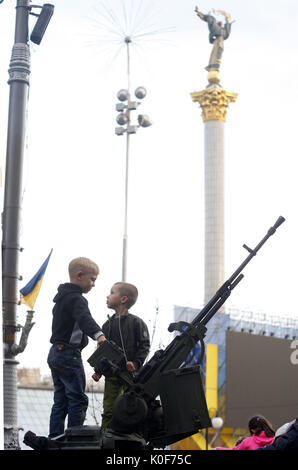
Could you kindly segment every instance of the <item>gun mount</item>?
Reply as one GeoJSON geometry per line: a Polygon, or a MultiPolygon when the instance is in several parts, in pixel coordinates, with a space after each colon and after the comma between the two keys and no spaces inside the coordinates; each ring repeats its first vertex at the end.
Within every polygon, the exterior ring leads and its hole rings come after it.
{"type": "MultiPolygon", "coordinates": [[[[200,364],[204,356],[204,338],[207,330],[206,325],[221,307],[244,276],[241,272],[268,239],[286,219],[279,217],[274,226],[269,229],[266,235],[253,250],[245,245],[242,246],[250,253],[228,280],[222,285],[191,323],[181,322],[170,324],[168,330],[180,332],[164,350],[158,350],[146,364],[133,376],[129,375],[125,369],[125,358],[121,349],[111,341],[103,341],[87,361],[93,367],[96,373],[106,377],[117,376],[124,384],[126,391],[115,400],[112,419],[104,432],[98,437],[99,427],[81,426],[81,437],[91,434],[90,445],[94,447],[94,441],[98,449],[120,450],[125,449],[147,449],[162,448],[211,426],[203,387],[201,379],[200,364]],[[190,367],[184,362],[198,342],[201,346],[201,353],[196,365],[190,367]]],[[[49,441],[48,449],[56,448],[73,449],[80,433],[77,428],[68,428],[63,435],[49,441]]],[[[45,438],[34,436],[30,431],[25,435],[24,442],[32,448],[47,448],[45,438]]],[[[87,448],[85,441],[80,448],[87,448]]]]}

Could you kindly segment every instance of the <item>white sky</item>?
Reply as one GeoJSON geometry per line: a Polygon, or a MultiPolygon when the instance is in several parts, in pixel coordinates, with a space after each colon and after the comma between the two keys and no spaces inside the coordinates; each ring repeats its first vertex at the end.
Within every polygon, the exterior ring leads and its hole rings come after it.
{"type": "MultiPolygon", "coordinates": [[[[60,283],[67,282],[67,265],[76,256],[89,256],[99,264],[101,272],[95,288],[88,296],[90,308],[98,323],[102,325],[107,313],[105,299],[113,283],[121,279],[122,245],[124,214],[125,137],[115,136],[117,91],[127,86],[125,47],[120,48],[114,40],[123,41],[124,35],[159,30],[131,46],[131,90],[143,84],[147,89],[147,96],[135,114],[148,113],[154,124],[131,137],[129,188],[128,253],[128,280],[139,287],[139,299],[132,311],[143,317],[151,330],[154,322],[156,305],[160,307],[156,340],[168,345],[167,325],[172,321],[172,304],[202,307],[204,291],[204,179],[203,174],[204,128],[199,107],[192,102],[190,93],[204,89],[207,84],[207,66],[212,46],[208,43],[208,26],[193,13],[197,2],[188,0],[126,0],[129,18],[136,17],[136,25],[120,33],[125,22],[121,0],[56,0],[54,14],[40,46],[31,44],[31,76],[24,178],[21,244],[25,250],[20,255],[21,288],[31,279],[53,247],[53,252],[35,308],[35,322],[26,351],[18,356],[20,367],[40,367],[43,373],[48,373],[46,361],[51,331],[52,300],[60,283]],[[114,26],[103,6],[109,6],[118,18],[118,35],[108,32],[114,26]]],[[[225,207],[226,279],[230,276],[248,254],[241,246],[245,243],[253,249],[281,214],[287,220],[245,269],[245,277],[226,304],[297,318],[296,291],[297,234],[296,134],[297,94],[297,22],[298,4],[296,0],[254,0],[247,2],[237,0],[204,1],[197,4],[205,14],[213,8],[225,9],[236,20],[225,46],[221,69],[221,84],[226,90],[238,93],[237,102],[230,105],[225,130],[225,207]]],[[[8,102],[8,69],[14,34],[15,0],[5,0],[0,6],[1,59],[0,64],[0,143],[1,167],[5,166],[8,102]]],[[[17,322],[25,324],[26,306],[20,306],[17,322]]],[[[93,341],[83,353],[88,358],[94,345],[93,341]]],[[[30,31],[37,19],[30,16],[30,31]]]]}

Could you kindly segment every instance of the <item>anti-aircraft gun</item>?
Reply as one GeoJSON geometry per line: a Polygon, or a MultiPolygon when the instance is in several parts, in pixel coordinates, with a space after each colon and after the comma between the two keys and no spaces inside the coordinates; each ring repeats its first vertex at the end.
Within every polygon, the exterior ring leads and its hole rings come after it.
{"type": "Polygon", "coordinates": [[[165,349],[156,351],[150,360],[133,376],[129,375],[125,369],[125,358],[121,349],[111,341],[103,341],[88,360],[96,373],[107,377],[116,375],[125,386],[124,393],[117,398],[114,404],[112,421],[101,435],[97,426],[83,426],[67,429],[63,435],[51,440],[37,436],[29,431],[25,436],[24,443],[35,449],[55,449],[94,448],[112,450],[130,449],[147,450],[165,447],[211,426],[203,387],[201,379],[200,364],[204,356],[204,339],[208,322],[222,306],[243,277],[242,271],[267,240],[285,220],[281,215],[264,237],[254,249],[242,245],[250,253],[243,262],[203,308],[191,323],[179,322],[170,324],[168,330],[179,332],[165,349]],[[195,366],[188,366],[186,359],[195,347],[200,342],[200,356],[195,366]]]}

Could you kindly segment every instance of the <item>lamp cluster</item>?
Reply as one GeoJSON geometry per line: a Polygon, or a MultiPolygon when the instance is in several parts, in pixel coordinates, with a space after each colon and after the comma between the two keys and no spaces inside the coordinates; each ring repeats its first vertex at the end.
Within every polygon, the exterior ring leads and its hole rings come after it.
{"type": "MultiPolygon", "coordinates": [[[[149,115],[139,114],[137,120],[139,124],[132,125],[130,118],[130,112],[136,110],[141,103],[142,102],[136,101],[132,101],[130,95],[129,91],[126,89],[122,89],[117,93],[117,97],[120,102],[116,104],[116,111],[120,113],[116,116],[116,122],[120,125],[115,130],[116,135],[123,135],[126,131],[128,135],[129,134],[136,134],[138,127],[148,127],[152,125],[152,123],[148,116],[149,115]]],[[[140,100],[144,99],[147,93],[145,87],[139,86],[135,91],[135,97],[140,100]]]]}

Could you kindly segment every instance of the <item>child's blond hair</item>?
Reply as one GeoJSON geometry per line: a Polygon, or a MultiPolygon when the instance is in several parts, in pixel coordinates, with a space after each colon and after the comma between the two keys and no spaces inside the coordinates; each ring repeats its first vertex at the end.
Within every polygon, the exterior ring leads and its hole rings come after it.
{"type": "Polygon", "coordinates": [[[70,262],[68,267],[69,277],[73,278],[77,272],[81,271],[84,273],[91,273],[97,276],[99,273],[99,268],[97,264],[91,260],[87,258],[83,257],[79,257],[74,259],[70,262]]]}

